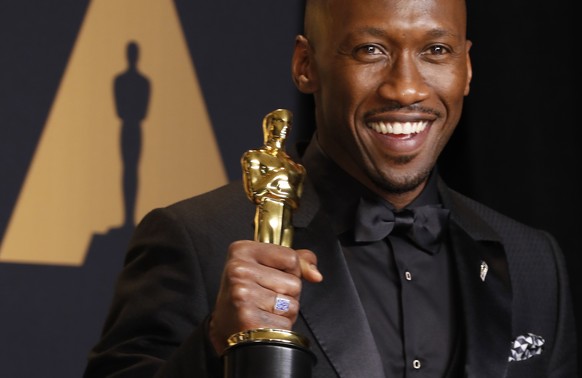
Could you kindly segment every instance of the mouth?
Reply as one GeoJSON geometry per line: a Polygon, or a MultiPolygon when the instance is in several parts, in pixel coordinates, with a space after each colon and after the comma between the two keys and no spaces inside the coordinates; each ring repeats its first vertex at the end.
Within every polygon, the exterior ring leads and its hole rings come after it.
{"type": "Polygon", "coordinates": [[[391,122],[379,121],[369,122],[365,125],[371,129],[381,134],[386,135],[392,135],[402,137],[410,137],[414,135],[422,132],[426,129],[430,122],[425,120],[424,121],[402,122],[391,122]]]}

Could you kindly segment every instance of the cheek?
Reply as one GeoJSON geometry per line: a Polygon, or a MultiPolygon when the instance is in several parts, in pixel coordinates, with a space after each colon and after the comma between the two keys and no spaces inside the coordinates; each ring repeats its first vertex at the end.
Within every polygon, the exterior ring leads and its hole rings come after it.
{"type": "Polygon", "coordinates": [[[360,151],[366,143],[362,140],[365,136],[364,128],[361,122],[363,112],[368,108],[364,105],[372,89],[364,84],[371,81],[368,76],[357,70],[333,70],[323,80],[320,95],[321,118],[319,119],[322,124],[318,124],[320,142],[325,146],[325,150],[333,156],[335,160],[343,166],[353,164],[346,161],[360,160],[360,151]]]}
{"type": "Polygon", "coordinates": [[[321,87],[326,89],[327,93],[327,97],[334,100],[335,104],[351,110],[352,113],[365,102],[374,92],[378,82],[378,73],[363,66],[351,64],[338,65],[329,70],[329,74],[325,78],[325,85],[321,87]]]}
{"type": "Polygon", "coordinates": [[[451,107],[457,108],[462,105],[467,86],[467,75],[465,70],[455,67],[445,70],[441,69],[436,68],[425,72],[425,79],[427,83],[441,99],[449,109],[449,111],[452,111],[451,107]]]}

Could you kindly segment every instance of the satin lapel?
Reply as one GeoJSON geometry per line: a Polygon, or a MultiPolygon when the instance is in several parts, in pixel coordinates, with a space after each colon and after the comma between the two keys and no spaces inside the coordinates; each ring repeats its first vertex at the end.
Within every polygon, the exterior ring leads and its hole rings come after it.
{"type": "Polygon", "coordinates": [[[308,248],[318,255],[318,267],[325,279],[316,285],[305,282],[301,296],[301,313],[319,345],[340,377],[349,377],[384,378],[383,366],[365,314],[338,243],[329,226],[329,220],[319,213],[313,213],[313,209],[318,209],[317,201],[309,202],[314,199],[307,192],[302,200],[302,209],[297,216],[294,244],[294,248],[308,248]]]}
{"type": "Polygon", "coordinates": [[[443,198],[447,207],[451,209],[450,236],[459,284],[465,329],[466,368],[465,372],[468,377],[504,377],[508,366],[508,358],[510,351],[512,315],[511,311],[512,293],[507,261],[504,249],[499,237],[471,208],[461,201],[457,201],[454,194],[443,198]],[[487,267],[487,272],[483,280],[480,272],[484,262],[487,267]]]}

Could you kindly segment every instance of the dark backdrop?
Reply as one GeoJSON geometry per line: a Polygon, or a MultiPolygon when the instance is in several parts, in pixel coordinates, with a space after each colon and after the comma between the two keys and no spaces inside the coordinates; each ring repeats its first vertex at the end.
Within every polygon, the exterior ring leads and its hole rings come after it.
{"type": "MultiPolygon", "coordinates": [[[[441,159],[443,176],[452,187],[492,207],[532,226],[548,230],[556,237],[565,253],[570,275],[577,319],[582,319],[582,280],[577,276],[582,266],[580,241],[582,202],[582,170],[581,125],[577,115],[580,98],[580,43],[574,28],[574,14],[573,1],[560,0],[549,3],[539,1],[512,0],[508,1],[469,1],[469,36],[475,42],[471,50],[474,76],[462,121],[441,159]]],[[[579,345],[582,341],[580,329],[578,335],[579,345]]]]}
{"type": "MultiPolygon", "coordinates": [[[[534,2],[523,0],[499,1],[470,1],[470,37],[475,41],[472,50],[474,77],[462,122],[440,161],[442,174],[452,187],[528,224],[548,230],[556,236],[564,250],[570,271],[578,320],[582,317],[582,283],[576,275],[582,266],[578,238],[582,223],[578,215],[581,211],[580,124],[575,115],[581,76],[574,62],[579,62],[580,46],[574,30],[573,1],[534,2]]],[[[312,131],[311,100],[295,91],[290,81],[289,62],[294,35],[301,29],[301,3],[294,1],[215,1],[174,0],[197,72],[227,171],[231,180],[239,177],[239,157],[244,150],[256,146],[260,136],[257,126],[265,113],[279,107],[291,108],[296,114],[295,139],[308,137],[312,131]]],[[[82,267],[0,264],[0,375],[8,377],[79,377],[84,366],[86,354],[98,335],[131,229],[122,229],[107,237],[95,237],[82,267]]],[[[28,1],[4,0],[0,4],[0,229],[0,239],[4,232],[82,22],[89,0],[28,1]]]]}

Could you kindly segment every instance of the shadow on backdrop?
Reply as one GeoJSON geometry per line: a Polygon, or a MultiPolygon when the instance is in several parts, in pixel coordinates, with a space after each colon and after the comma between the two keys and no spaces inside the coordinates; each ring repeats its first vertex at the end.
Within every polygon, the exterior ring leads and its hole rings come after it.
{"type": "Polygon", "coordinates": [[[114,81],[114,94],[117,114],[122,121],[120,140],[121,153],[123,161],[123,178],[122,182],[124,198],[124,226],[135,225],[135,208],[139,183],[138,174],[142,143],[142,134],[141,123],[146,116],[150,97],[150,81],[138,71],[137,66],[139,55],[139,45],[132,41],[127,44],[127,58],[128,66],[127,70],[117,76],[114,81]]]}

